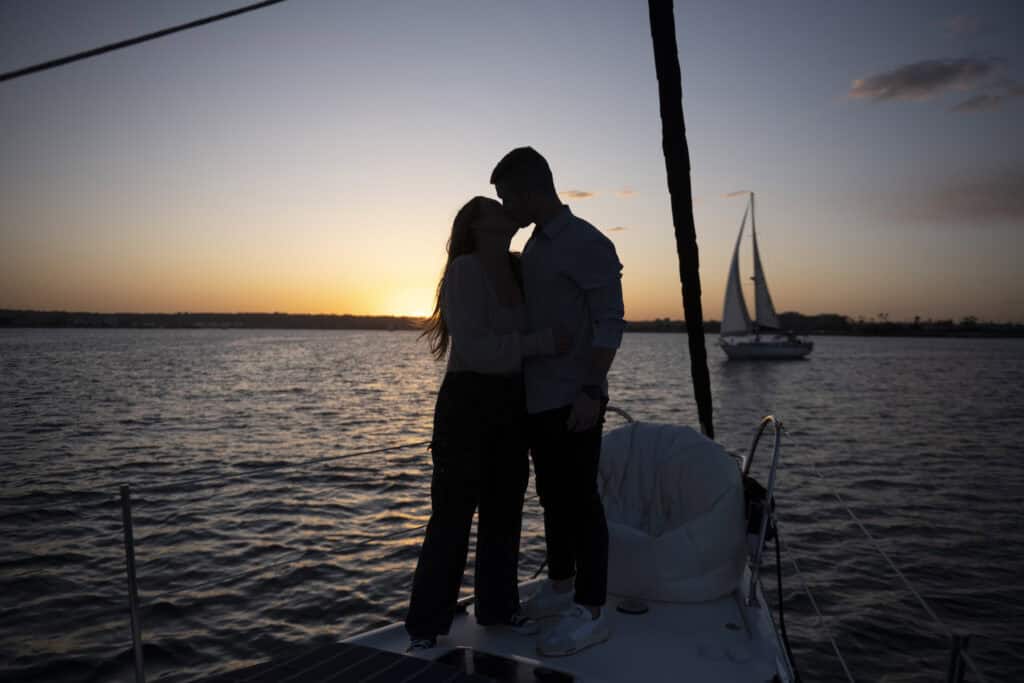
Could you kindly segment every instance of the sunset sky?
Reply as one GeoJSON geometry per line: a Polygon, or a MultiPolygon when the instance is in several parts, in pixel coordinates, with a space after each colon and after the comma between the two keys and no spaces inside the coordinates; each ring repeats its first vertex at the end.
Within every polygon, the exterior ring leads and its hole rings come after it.
{"type": "MultiPolygon", "coordinates": [[[[294,0],[265,10],[0,85],[0,308],[151,312],[246,311],[416,315],[429,312],[452,217],[470,195],[494,195],[487,178],[495,162],[511,147],[532,144],[551,161],[556,183],[575,212],[606,232],[620,252],[627,319],[682,318],[646,3],[639,0],[402,2],[294,0]]],[[[676,13],[706,317],[720,317],[727,267],[744,206],[730,191],[756,190],[762,255],[777,309],[856,316],[1024,320],[1024,8],[1021,2],[676,2],[676,13]]],[[[20,0],[0,3],[0,72],[240,6],[243,1],[20,0]]]]}

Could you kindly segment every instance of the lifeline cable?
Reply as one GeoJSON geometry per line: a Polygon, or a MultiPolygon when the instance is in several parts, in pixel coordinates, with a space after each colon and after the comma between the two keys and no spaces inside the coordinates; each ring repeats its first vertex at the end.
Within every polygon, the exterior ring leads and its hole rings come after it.
{"type": "Polygon", "coordinates": [[[287,0],[265,0],[250,5],[146,34],[62,57],[12,71],[0,74],[0,82],[11,80],[79,61],[160,38],[175,33],[187,30],[284,2],[287,0]]]}

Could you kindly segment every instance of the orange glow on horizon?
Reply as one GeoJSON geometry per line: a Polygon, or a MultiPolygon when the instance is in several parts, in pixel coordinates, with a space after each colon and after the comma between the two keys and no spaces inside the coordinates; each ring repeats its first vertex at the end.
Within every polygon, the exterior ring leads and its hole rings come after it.
{"type": "Polygon", "coordinates": [[[389,315],[401,317],[415,317],[424,318],[430,316],[433,310],[435,293],[427,287],[402,287],[383,293],[382,305],[383,315],[389,315]]]}

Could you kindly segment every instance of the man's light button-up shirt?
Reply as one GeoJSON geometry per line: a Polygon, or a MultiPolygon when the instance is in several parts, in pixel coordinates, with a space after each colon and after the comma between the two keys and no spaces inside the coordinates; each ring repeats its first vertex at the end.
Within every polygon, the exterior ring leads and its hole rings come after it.
{"type": "MultiPolygon", "coordinates": [[[[557,216],[537,228],[525,247],[522,258],[525,294],[529,324],[532,330],[548,328],[573,336],[571,349],[563,355],[528,357],[524,362],[528,412],[535,413],[569,405],[586,382],[593,348],[618,349],[625,326],[621,282],[622,265],[619,261],[613,243],[591,224],[577,217],[565,206],[557,216]]],[[[606,381],[601,389],[607,394],[606,381]]]]}

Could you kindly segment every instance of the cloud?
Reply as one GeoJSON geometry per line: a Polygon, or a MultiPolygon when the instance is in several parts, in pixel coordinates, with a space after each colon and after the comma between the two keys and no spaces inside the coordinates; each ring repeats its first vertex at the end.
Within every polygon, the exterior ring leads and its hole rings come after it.
{"type": "Polygon", "coordinates": [[[587,191],[577,190],[567,190],[569,191],[560,192],[559,196],[566,199],[587,199],[596,196],[596,193],[587,191]]]}
{"type": "Polygon", "coordinates": [[[979,225],[995,223],[1015,223],[1019,229],[1024,229],[1024,165],[972,177],[954,178],[928,188],[902,195],[894,200],[895,217],[917,222],[940,223],[955,222],[968,225],[979,225]]]}
{"type": "Polygon", "coordinates": [[[616,192],[616,196],[623,198],[629,198],[634,196],[638,194],[638,192],[632,188],[626,187],[616,192]]]}
{"type": "Polygon", "coordinates": [[[1020,97],[1024,96],[1024,84],[1020,84],[1010,81],[1005,81],[1003,84],[1006,90],[1006,95],[1010,97],[1020,97]]]}
{"type": "Polygon", "coordinates": [[[965,90],[976,86],[998,73],[1005,65],[1005,60],[997,58],[963,58],[959,59],[927,60],[902,66],[893,70],[854,80],[848,93],[851,99],[866,99],[876,102],[895,100],[924,101],[941,94],[947,90],[965,90]]]}
{"type": "Polygon", "coordinates": [[[950,108],[951,112],[970,112],[989,111],[999,109],[1009,100],[1019,97],[1024,97],[1024,85],[1005,79],[996,85],[1003,92],[992,92],[975,95],[950,108]]]}
{"type": "Polygon", "coordinates": [[[627,228],[623,226],[618,226],[610,228],[609,228],[605,231],[610,232],[623,232],[627,230],[627,228]]]}
{"type": "Polygon", "coordinates": [[[946,28],[948,32],[956,36],[973,36],[978,34],[982,29],[982,24],[978,17],[971,15],[959,15],[951,18],[946,22],[946,28]]]}
{"type": "Polygon", "coordinates": [[[950,111],[957,112],[974,112],[998,109],[1006,98],[1004,96],[996,95],[980,94],[972,97],[951,108],[950,111]]]}

